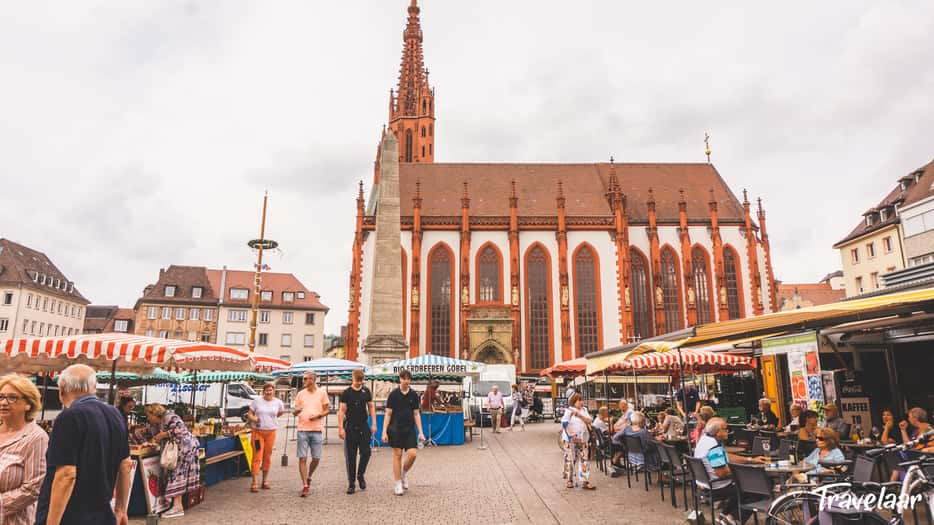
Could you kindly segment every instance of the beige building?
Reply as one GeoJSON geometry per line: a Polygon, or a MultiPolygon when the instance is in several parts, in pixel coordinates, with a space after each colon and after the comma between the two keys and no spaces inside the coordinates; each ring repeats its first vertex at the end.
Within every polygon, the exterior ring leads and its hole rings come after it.
{"type": "Polygon", "coordinates": [[[134,333],[142,335],[191,341],[216,342],[217,326],[217,309],[218,299],[210,283],[205,267],[171,265],[166,269],[160,269],[158,281],[154,284],[146,286],[141,298],[137,300],[134,308],[135,312],[134,333]]]}
{"type": "Polygon", "coordinates": [[[840,252],[845,284],[846,296],[851,297],[879,289],[882,285],[881,275],[904,268],[904,260],[898,226],[897,222],[889,222],[877,228],[868,227],[863,234],[840,241],[834,246],[840,252]]]}
{"type": "Polygon", "coordinates": [[[82,333],[86,306],[89,302],[44,253],[5,239],[0,239],[0,339],[34,336],[51,336],[74,335],[82,333]]]}
{"type": "MultiPolygon", "coordinates": [[[[324,356],[324,323],[328,308],[320,302],[320,296],[303,285],[294,274],[263,272],[258,306],[255,351],[294,362],[307,361],[324,356]]],[[[207,271],[212,288],[218,291],[219,309],[217,343],[247,349],[249,344],[251,308],[254,292],[254,272],[224,269],[207,271]]]]}
{"type": "Polygon", "coordinates": [[[934,262],[934,191],[932,187],[934,183],[934,160],[925,166],[906,176],[903,180],[912,183],[904,202],[898,208],[900,218],[905,260],[908,267],[934,262]]]}

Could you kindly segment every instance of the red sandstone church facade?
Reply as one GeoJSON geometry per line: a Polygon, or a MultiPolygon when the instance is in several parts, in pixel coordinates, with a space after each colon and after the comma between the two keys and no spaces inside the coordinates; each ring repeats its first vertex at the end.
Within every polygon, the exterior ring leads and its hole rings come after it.
{"type": "MultiPolygon", "coordinates": [[[[389,130],[398,139],[403,315],[400,328],[411,357],[428,353],[491,362],[513,363],[525,374],[594,351],[696,325],[776,311],[777,307],[765,217],[760,200],[755,224],[745,192],[741,203],[711,163],[662,163],[500,164],[435,162],[435,99],[423,62],[419,9],[415,0],[410,5],[398,88],[390,94],[389,130]]],[[[365,203],[361,184],[357,205],[346,351],[348,360],[360,358],[369,328],[370,283],[377,256],[373,242],[378,191],[365,203]]],[[[380,185],[380,160],[378,155],[373,179],[374,189],[380,185]]]]}

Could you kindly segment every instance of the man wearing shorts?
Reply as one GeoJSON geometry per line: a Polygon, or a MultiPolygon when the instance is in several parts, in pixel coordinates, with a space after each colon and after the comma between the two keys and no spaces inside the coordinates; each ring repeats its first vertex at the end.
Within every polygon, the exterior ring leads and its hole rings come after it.
{"type": "Polygon", "coordinates": [[[296,396],[293,413],[298,418],[297,429],[297,455],[299,459],[299,471],[303,484],[301,497],[306,497],[309,492],[310,478],[318,465],[321,457],[323,441],[324,420],[329,410],[329,401],[325,391],[316,386],[316,376],[314,372],[306,372],[303,377],[304,387],[296,396]],[[312,457],[310,468],[307,462],[308,456],[312,457]]]}
{"type": "Polygon", "coordinates": [[[413,426],[417,427],[417,439],[424,441],[424,437],[420,415],[418,394],[410,389],[411,373],[407,370],[402,370],[399,375],[401,385],[390,393],[386,403],[384,424],[381,441],[389,443],[393,450],[393,473],[395,482],[394,493],[401,496],[409,488],[406,475],[413,465],[416,458],[418,442],[414,431],[413,426]],[[403,452],[407,455],[404,464],[402,460],[403,452]]]}

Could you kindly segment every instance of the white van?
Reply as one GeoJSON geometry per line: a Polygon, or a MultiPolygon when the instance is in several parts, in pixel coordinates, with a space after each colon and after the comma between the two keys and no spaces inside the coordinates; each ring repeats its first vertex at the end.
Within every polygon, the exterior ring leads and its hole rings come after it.
{"type": "Polygon", "coordinates": [[[481,405],[483,410],[483,426],[491,426],[487,396],[495,384],[504,398],[505,414],[511,414],[512,408],[512,401],[511,397],[512,387],[516,382],[516,366],[509,364],[500,364],[498,365],[486,365],[476,382],[470,377],[464,377],[464,389],[469,395],[465,396],[464,403],[466,403],[465,412],[470,414],[473,420],[480,424],[480,411],[481,405]]]}

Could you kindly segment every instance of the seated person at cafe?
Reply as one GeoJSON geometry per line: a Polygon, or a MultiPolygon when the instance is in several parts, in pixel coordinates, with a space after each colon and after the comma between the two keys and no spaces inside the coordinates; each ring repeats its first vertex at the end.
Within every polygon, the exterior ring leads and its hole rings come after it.
{"type": "MultiPolygon", "coordinates": [[[[928,415],[926,411],[919,407],[914,407],[907,412],[907,421],[900,421],[899,428],[902,439],[902,443],[917,439],[932,428],[928,421],[928,415]]],[[[924,453],[934,453],[934,438],[926,443],[919,443],[914,446],[912,450],[924,453]]],[[[890,481],[898,481],[904,478],[905,469],[899,468],[893,472],[890,481]]],[[[909,455],[903,453],[902,460],[908,460],[912,459],[909,455]]]]}
{"type": "MultiPolygon", "coordinates": [[[[645,429],[646,417],[642,412],[636,411],[631,417],[631,424],[624,429],[623,435],[637,437],[641,442],[643,452],[628,451],[628,455],[629,463],[638,467],[642,467],[646,471],[658,471],[658,457],[655,447],[647,430],[645,429]]],[[[611,477],[618,477],[618,472],[611,475],[611,477]]]]}
{"type": "Polygon", "coordinates": [[[830,403],[823,406],[825,418],[822,427],[832,429],[838,433],[838,435],[844,435],[847,425],[845,421],[839,415],[839,409],[835,404],[830,403]]]}
{"type": "MultiPolygon", "coordinates": [[[[726,422],[723,418],[715,417],[709,420],[702,435],[698,441],[694,451],[694,457],[702,460],[711,481],[711,489],[715,499],[724,501],[722,512],[735,522],[738,514],[738,499],[728,463],[760,463],[767,462],[769,458],[748,458],[726,452],[725,444],[729,433],[726,422]]],[[[698,486],[704,488],[699,481],[698,486]]]]}
{"type": "Polygon", "coordinates": [[[772,410],[771,407],[771,399],[763,397],[758,402],[759,411],[753,416],[753,424],[763,429],[775,429],[778,424],[778,418],[772,410]]]}
{"type": "Polygon", "coordinates": [[[798,430],[798,439],[801,441],[809,441],[814,442],[816,439],[816,434],[818,418],[818,413],[807,409],[801,416],[804,423],[798,430]]]}
{"type": "Polygon", "coordinates": [[[789,423],[785,428],[785,432],[795,432],[802,426],[801,415],[804,410],[798,403],[792,402],[789,407],[790,418],[789,423]]]}
{"type": "Polygon", "coordinates": [[[819,464],[822,463],[841,463],[845,462],[845,456],[839,447],[839,434],[833,430],[828,428],[819,428],[815,430],[817,447],[803,460],[806,463],[815,467],[806,474],[812,476],[830,472],[829,470],[819,464]]]}
{"type": "Polygon", "coordinates": [[[620,461],[622,453],[622,438],[624,430],[629,426],[634,411],[629,406],[628,400],[623,399],[619,401],[620,416],[613,426],[613,434],[611,438],[611,442],[614,446],[614,455],[612,459],[613,465],[619,468],[622,468],[620,461]]]}
{"type": "Polygon", "coordinates": [[[683,420],[679,417],[675,415],[673,410],[669,408],[659,413],[659,424],[656,428],[658,433],[663,439],[674,440],[683,439],[685,436],[685,426],[683,420]]]}
{"type": "Polygon", "coordinates": [[[592,427],[600,430],[605,433],[609,431],[609,411],[607,406],[601,406],[598,410],[597,417],[593,420],[592,427]]]}
{"type": "Polygon", "coordinates": [[[698,441],[705,431],[706,424],[712,417],[713,419],[715,413],[713,408],[709,406],[704,406],[699,409],[697,422],[691,434],[691,440],[694,444],[698,441]]]}
{"type": "Polygon", "coordinates": [[[883,430],[880,440],[883,445],[894,444],[902,444],[902,439],[901,432],[896,421],[894,414],[891,409],[885,408],[882,412],[883,430]]]}

